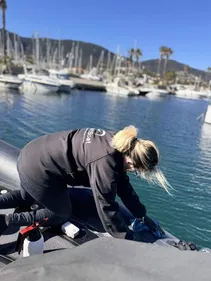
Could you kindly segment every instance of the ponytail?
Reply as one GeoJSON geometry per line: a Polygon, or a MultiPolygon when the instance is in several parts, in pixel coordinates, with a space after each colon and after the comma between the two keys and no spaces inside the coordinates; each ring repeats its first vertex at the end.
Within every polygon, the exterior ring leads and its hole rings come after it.
{"type": "Polygon", "coordinates": [[[136,140],[137,136],[137,130],[134,126],[130,125],[132,126],[126,127],[122,130],[119,131],[113,138],[111,143],[112,147],[119,151],[119,152],[123,153],[127,153],[130,149],[134,140],[136,140]]]}
{"type": "Polygon", "coordinates": [[[129,156],[138,175],[147,180],[155,183],[162,187],[169,193],[168,187],[171,187],[167,180],[161,171],[156,167],[158,163],[159,159],[159,152],[156,146],[153,142],[149,140],[137,139],[137,135],[138,131],[133,125],[126,127],[115,134],[112,140],[111,145],[115,149],[125,155],[129,156]]]}

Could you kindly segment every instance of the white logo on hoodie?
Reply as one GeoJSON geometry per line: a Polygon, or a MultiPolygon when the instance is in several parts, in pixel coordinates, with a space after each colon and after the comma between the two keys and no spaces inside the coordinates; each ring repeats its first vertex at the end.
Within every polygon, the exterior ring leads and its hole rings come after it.
{"type": "Polygon", "coordinates": [[[103,136],[107,133],[105,131],[101,129],[97,129],[95,133],[94,134],[99,136],[103,136]]]}
{"type": "Polygon", "coordinates": [[[87,132],[85,143],[87,144],[91,143],[92,138],[93,134],[99,136],[103,136],[107,133],[103,130],[101,129],[90,128],[87,132]]]}

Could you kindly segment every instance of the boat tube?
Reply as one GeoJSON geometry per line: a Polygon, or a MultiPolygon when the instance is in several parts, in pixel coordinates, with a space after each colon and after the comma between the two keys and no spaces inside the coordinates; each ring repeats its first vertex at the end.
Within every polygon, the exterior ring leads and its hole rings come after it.
{"type": "MultiPolygon", "coordinates": [[[[71,218],[71,222],[80,229],[79,235],[74,238],[67,237],[60,229],[44,229],[43,234],[45,242],[45,252],[53,251],[62,249],[71,248],[83,244],[88,241],[96,239],[100,237],[111,237],[104,229],[97,212],[91,188],[81,187],[68,187],[72,204],[73,213],[73,217],[71,218]]],[[[19,149],[5,142],[0,140],[0,192],[10,191],[20,188],[20,182],[16,166],[18,157],[20,152],[19,149]]],[[[4,255],[5,260],[11,259],[13,260],[21,257],[16,250],[16,246],[19,230],[13,226],[10,226],[0,238],[0,255],[4,255]]],[[[165,236],[162,238],[155,237],[150,231],[144,230],[137,233],[136,241],[151,243],[161,246],[172,247],[170,244],[178,243],[180,241],[176,237],[165,231],[165,236]]],[[[120,212],[126,223],[130,226],[132,221],[135,219],[129,211],[120,203],[120,212]]],[[[0,213],[7,214],[5,213],[14,212],[14,210],[0,210],[0,213]]]]}

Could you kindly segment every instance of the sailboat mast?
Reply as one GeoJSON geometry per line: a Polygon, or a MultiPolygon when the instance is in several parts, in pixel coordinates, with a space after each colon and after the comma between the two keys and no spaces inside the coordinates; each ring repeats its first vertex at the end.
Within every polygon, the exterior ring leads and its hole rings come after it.
{"type": "Polygon", "coordinates": [[[58,48],[58,68],[60,68],[61,62],[61,32],[59,28],[59,33],[58,48]]]}
{"type": "Polygon", "coordinates": [[[94,56],[90,55],[90,61],[89,68],[90,66],[89,73],[91,73],[93,62],[93,57],[94,56]]]}
{"type": "Polygon", "coordinates": [[[80,48],[80,52],[79,59],[78,68],[81,74],[82,64],[82,60],[83,52],[82,48],[80,48]]]}
{"type": "Polygon", "coordinates": [[[39,34],[37,31],[36,36],[36,63],[39,68],[40,51],[39,53],[40,50],[39,49],[39,34]]]}
{"type": "Polygon", "coordinates": [[[17,45],[17,38],[15,33],[14,36],[14,56],[16,63],[18,59],[18,51],[17,48],[18,50],[17,45]]]}
{"type": "Polygon", "coordinates": [[[79,48],[79,44],[78,42],[75,48],[75,74],[77,72],[78,62],[78,56],[79,48]]]}
{"type": "Polygon", "coordinates": [[[10,49],[10,38],[9,33],[10,32],[6,31],[7,37],[7,54],[9,58],[11,54],[10,49]]]}
{"type": "Polygon", "coordinates": [[[110,63],[111,59],[110,52],[108,50],[107,63],[107,71],[109,71],[110,67],[110,63]]]}
{"type": "Polygon", "coordinates": [[[120,49],[120,45],[118,45],[117,48],[116,56],[115,67],[114,72],[114,76],[117,75],[117,69],[119,57],[120,49]]]}
{"type": "Polygon", "coordinates": [[[69,57],[69,68],[71,72],[72,70],[72,68],[74,64],[73,65],[74,61],[74,56],[75,42],[74,41],[72,42],[71,53],[69,57]]]}

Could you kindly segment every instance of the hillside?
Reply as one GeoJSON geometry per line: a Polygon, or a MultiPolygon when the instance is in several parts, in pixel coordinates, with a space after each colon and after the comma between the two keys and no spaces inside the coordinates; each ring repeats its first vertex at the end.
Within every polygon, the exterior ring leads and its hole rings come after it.
{"type": "MultiPolygon", "coordinates": [[[[185,64],[183,63],[178,62],[174,60],[169,60],[167,67],[167,71],[172,71],[176,72],[180,71],[184,71],[185,64]]],[[[157,72],[158,64],[158,59],[155,59],[151,60],[143,61],[143,66],[144,64],[145,68],[151,71],[156,73],[157,72]]],[[[197,76],[201,76],[202,78],[206,78],[204,77],[207,76],[207,75],[205,71],[200,70],[190,67],[188,71],[189,73],[194,75],[197,76]]],[[[163,65],[161,65],[161,69],[162,69],[163,65]]]]}
{"type": "MultiPolygon", "coordinates": [[[[86,42],[70,40],[62,40],[60,41],[62,52],[66,58],[67,53],[70,53],[73,46],[76,46],[78,43],[79,49],[82,49],[83,56],[82,63],[82,67],[86,67],[89,62],[90,56],[91,55],[93,55],[93,65],[94,67],[97,63],[100,57],[102,51],[104,51],[104,58],[106,62],[107,60],[109,50],[98,45],[86,42]]],[[[40,56],[45,58],[47,46],[47,40],[50,47],[50,53],[52,57],[56,49],[58,50],[59,48],[59,41],[53,39],[39,38],[40,52],[40,56]]],[[[16,35],[19,47],[17,48],[20,49],[20,42],[22,43],[24,54],[27,56],[31,56],[33,52],[33,44],[35,47],[36,41],[35,43],[35,39],[24,37],[22,37],[18,35],[16,35]]],[[[14,33],[9,32],[10,44],[12,47],[12,50],[15,46],[14,41],[14,33]]],[[[110,53],[111,61],[114,55],[111,51],[110,53]]]]}
{"type": "MultiPolygon", "coordinates": [[[[108,53],[110,53],[111,59],[112,61],[114,54],[107,49],[101,46],[91,43],[81,41],[67,40],[61,40],[61,45],[63,50],[64,58],[68,52],[69,54],[73,46],[79,45],[79,49],[81,49],[83,54],[82,65],[83,68],[86,68],[89,62],[90,55],[93,55],[93,66],[97,66],[96,65],[103,50],[104,52],[104,63],[107,63],[108,53]]],[[[47,41],[49,41],[51,57],[57,48],[57,51],[59,45],[58,40],[42,38],[39,39],[40,49],[40,56],[45,58],[46,52],[47,41]]],[[[22,37],[18,35],[15,35],[18,42],[21,42],[23,47],[23,51],[26,56],[31,56],[33,52],[33,44],[35,47],[35,39],[30,38],[22,37]]],[[[167,71],[183,71],[185,64],[178,62],[174,60],[169,60],[167,68],[167,71]]],[[[146,69],[150,70],[152,72],[156,73],[158,66],[158,59],[153,59],[151,60],[147,60],[142,62],[146,69]]],[[[190,67],[188,72],[193,75],[200,76],[203,78],[208,77],[205,71],[200,70],[190,67]]],[[[9,32],[10,44],[11,48],[14,49],[14,33],[9,32]]],[[[210,79],[211,78],[211,74],[209,74],[210,79]]],[[[17,48],[20,50],[20,46],[17,48]]],[[[20,43],[17,44],[20,45],[20,43]]],[[[161,68],[162,70],[162,65],[161,68]]]]}

